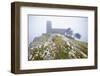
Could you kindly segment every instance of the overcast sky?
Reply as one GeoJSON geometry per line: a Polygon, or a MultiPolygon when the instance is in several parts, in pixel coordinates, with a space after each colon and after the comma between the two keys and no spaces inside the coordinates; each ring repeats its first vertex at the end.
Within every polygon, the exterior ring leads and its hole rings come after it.
{"type": "Polygon", "coordinates": [[[28,23],[29,29],[28,28],[29,32],[29,41],[28,39],[29,43],[33,41],[34,38],[42,35],[42,33],[46,33],[46,23],[47,21],[51,21],[52,23],[52,28],[61,28],[65,29],[70,28],[75,32],[73,33],[77,33],[81,34],[81,39],[79,40],[84,41],[88,41],[88,18],[86,17],[69,17],[65,16],[67,17],[57,16],[38,16],[30,15],[29,18],[29,25],[28,23]]]}

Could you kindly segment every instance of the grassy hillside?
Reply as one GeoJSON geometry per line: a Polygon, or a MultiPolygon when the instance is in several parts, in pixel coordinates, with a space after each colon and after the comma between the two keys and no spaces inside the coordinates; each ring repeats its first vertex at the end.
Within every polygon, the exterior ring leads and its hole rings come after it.
{"type": "Polygon", "coordinates": [[[34,39],[33,42],[32,41],[29,45],[29,60],[47,60],[62,59],[78,59],[87,58],[88,56],[88,45],[87,43],[72,39],[71,39],[59,34],[45,34],[39,37],[34,39]]]}

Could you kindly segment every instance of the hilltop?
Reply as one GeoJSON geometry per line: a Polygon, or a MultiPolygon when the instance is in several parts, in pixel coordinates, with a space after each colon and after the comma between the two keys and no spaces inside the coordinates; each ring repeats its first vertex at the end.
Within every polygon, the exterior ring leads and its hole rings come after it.
{"type": "Polygon", "coordinates": [[[70,38],[63,36],[65,35],[57,34],[52,34],[48,33],[50,34],[44,34],[41,36],[34,39],[29,45],[28,52],[29,50],[29,55],[28,59],[31,60],[47,60],[62,59],[78,59],[87,58],[88,56],[88,43],[80,41],[74,39],[70,39],[70,38]]]}

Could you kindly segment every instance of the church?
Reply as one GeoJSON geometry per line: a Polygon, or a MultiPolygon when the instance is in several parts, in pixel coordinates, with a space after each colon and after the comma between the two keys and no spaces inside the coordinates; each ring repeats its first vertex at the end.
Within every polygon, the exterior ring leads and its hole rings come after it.
{"type": "Polygon", "coordinates": [[[47,29],[47,33],[58,33],[59,34],[66,35],[66,30],[68,29],[62,29],[56,28],[52,28],[52,22],[51,21],[47,21],[47,25],[46,23],[47,29]]]}

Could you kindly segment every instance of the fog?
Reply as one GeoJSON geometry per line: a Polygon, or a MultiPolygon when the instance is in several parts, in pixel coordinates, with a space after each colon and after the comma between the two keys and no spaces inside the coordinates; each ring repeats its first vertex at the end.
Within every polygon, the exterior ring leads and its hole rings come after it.
{"type": "Polygon", "coordinates": [[[44,33],[46,33],[46,23],[47,21],[51,21],[52,23],[52,28],[61,28],[65,29],[70,28],[75,32],[73,33],[79,33],[81,35],[81,39],[79,40],[87,42],[88,40],[88,18],[86,17],[73,17],[69,16],[71,17],[65,16],[67,17],[57,16],[37,16],[31,15],[27,18],[29,19],[28,22],[29,20],[28,25],[29,26],[28,29],[29,30],[28,33],[29,38],[28,36],[29,40],[28,39],[29,43],[33,41],[34,38],[40,36],[44,33]]]}

